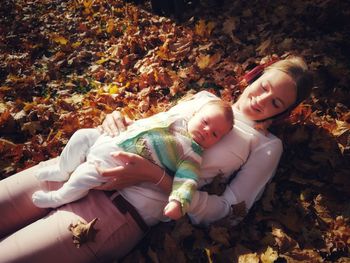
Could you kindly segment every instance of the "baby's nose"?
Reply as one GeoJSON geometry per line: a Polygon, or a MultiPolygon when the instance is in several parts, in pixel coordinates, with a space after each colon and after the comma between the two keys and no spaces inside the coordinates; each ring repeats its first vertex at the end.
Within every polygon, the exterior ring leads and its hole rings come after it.
{"type": "Polygon", "coordinates": [[[207,135],[210,130],[210,127],[206,125],[207,126],[204,126],[203,130],[205,131],[206,135],[207,135]]]}

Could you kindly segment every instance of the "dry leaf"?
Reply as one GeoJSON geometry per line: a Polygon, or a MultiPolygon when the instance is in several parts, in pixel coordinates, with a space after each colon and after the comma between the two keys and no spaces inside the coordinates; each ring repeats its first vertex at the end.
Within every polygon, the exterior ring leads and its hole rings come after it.
{"type": "Polygon", "coordinates": [[[84,244],[89,242],[93,242],[98,231],[94,227],[98,219],[94,218],[93,220],[88,223],[85,223],[79,220],[78,221],[78,222],[74,224],[70,224],[68,228],[72,233],[73,237],[73,242],[77,248],[81,247],[84,244]]]}
{"type": "Polygon", "coordinates": [[[223,227],[215,226],[211,226],[210,229],[209,235],[214,241],[224,245],[228,247],[229,245],[230,247],[230,239],[229,234],[227,228],[223,227]]]}
{"type": "Polygon", "coordinates": [[[53,41],[57,43],[62,45],[66,45],[68,42],[68,41],[65,37],[57,35],[58,36],[54,36],[52,39],[53,41]]]}
{"type": "Polygon", "coordinates": [[[274,263],[277,258],[278,258],[278,254],[276,250],[275,252],[270,246],[268,246],[265,252],[261,254],[260,259],[262,263],[274,263]]]}
{"type": "Polygon", "coordinates": [[[229,17],[231,18],[226,19],[223,25],[223,32],[229,36],[232,37],[233,35],[233,31],[237,30],[236,29],[236,19],[233,17],[229,17]]]}
{"type": "Polygon", "coordinates": [[[259,263],[259,255],[258,257],[257,253],[252,253],[248,254],[240,255],[238,259],[238,263],[259,263]]]}

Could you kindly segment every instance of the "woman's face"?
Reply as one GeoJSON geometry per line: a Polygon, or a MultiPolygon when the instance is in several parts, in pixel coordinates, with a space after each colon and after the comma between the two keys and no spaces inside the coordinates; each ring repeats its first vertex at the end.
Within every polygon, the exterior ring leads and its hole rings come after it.
{"type": "Polygon", "coordinates": [[[252,120],[263,120],[274,116],[288,109],[295,101],[297,96],[295,83],[289,75],[277,69],[271,69],[266,72],[258,79],[244,90],[238,101],[237,101],[235,106],[245,115],[252,120]]]}

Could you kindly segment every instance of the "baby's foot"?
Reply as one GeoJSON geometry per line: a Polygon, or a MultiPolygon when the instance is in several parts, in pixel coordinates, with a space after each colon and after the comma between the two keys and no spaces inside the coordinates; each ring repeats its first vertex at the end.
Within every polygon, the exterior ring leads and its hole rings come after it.
{"type": "Polygon", "coordinates": [[[33,193],[32,198],[33,203],[38,207],[42,208],[46,208],[50,207],[55,208],[61,205],[63,205],[54,198],[54,191],[46,192],[40,190],[33,193]]]}
{"type": "Polygon", "coordinates": [[[36,175],[37,179],[41,181],[65,181],[69,178],[69,174],[67,173],[62,172],[59,167],[59,165],[55,164],[57,165],[44,166],[39,169],[37,174],[36,175]]]}

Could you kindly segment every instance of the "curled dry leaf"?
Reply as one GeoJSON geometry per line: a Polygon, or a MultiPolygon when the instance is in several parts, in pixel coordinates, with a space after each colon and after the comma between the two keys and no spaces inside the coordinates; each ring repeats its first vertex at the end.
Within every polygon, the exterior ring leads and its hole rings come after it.
{"type": "Polygon", "coordinates": [[[73,224],[73,223],[69,225],[68,229],[72,232],[73,238],[72,236],[73,242],[77,248],[81,247],[84,244],[89,242],[93,242],[98,231],[98,230],[94,228],[94,226],[99,218],[94,218],[93,220],[88,223],[85,223],[79,220],[77,223],[73,224]]]}

